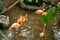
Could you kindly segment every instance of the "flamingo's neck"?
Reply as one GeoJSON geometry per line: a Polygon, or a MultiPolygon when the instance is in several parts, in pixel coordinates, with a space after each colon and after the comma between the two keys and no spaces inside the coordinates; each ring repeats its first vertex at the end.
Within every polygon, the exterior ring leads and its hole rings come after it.
{"type": "Polygon", "coordinates": [[[22,22],[16,22],[21,25],[22,25],[22,22]]]}

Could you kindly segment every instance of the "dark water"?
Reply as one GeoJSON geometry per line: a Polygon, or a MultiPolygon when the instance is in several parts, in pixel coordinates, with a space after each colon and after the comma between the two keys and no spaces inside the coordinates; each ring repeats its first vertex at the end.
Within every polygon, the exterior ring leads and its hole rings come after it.
{"type": "MultiPolygon", "coordinates": [[[[10,22],[11,24],[17,21],[16,20],[17,20],[19,15],[24,15],[27,14],[28,16],[29,21],[23,24],[22,28],[19,29],[19,31],[17,32],[15,31],[2,30],[3,33],[4,33],[4,35],[6,35],[7,38],[7,40],[41,40],[41,38],[39,37],[39,35],[42,32],[42,25],[40,19],[42,19],[40,18],[40,15],[35,14],[32,11],[25,11],[25,10],[19,8],[19,7],[16,7],[16,6],[4,13],[3,15],[6,15],[10,17],[10,22]],[[15,32],[15,33],[14,33],[15,32]],[[15,34],[16,33],[16,34],[15,34]],[[8,39],[9,38],[9,39],[8,39]]],[[[44,40],[54,40],[54,37],[53,37],[53,31],[52,31],[52,27],[51,27],[52,25],[50,25],[51,23],[48,24],[48,26],[46,27],[46,35],[47,35],[46,38],[44,40]]]]}

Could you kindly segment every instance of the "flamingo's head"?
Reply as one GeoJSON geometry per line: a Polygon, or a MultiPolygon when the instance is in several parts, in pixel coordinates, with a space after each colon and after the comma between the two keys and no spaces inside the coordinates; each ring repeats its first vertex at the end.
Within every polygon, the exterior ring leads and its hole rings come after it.
{"type": "Polygon", "coordinates": [[[20,16],[18,20],[16,21],[19,23],[23,23],[28,21],[27,15],[23,16],[20,16]]]}

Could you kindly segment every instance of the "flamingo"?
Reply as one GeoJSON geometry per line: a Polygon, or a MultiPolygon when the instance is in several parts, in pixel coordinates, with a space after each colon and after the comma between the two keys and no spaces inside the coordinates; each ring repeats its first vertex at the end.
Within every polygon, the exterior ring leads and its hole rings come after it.
{"type": "Polygon", "coordinates": [[[28,21],[27,16],[27,15],[23,16],[20,16],[16,23],[14,23],[10,26],[9,30],[16,29],[20,28],[21,27],[23,23],[28,21]]]}

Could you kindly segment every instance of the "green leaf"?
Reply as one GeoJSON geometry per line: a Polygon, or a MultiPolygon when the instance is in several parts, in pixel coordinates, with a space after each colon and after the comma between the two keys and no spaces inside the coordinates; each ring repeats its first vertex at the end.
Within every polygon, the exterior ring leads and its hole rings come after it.
{"type": "Polygon", "coordinates": [[[52,7],[48,10],[47,11],[48,14],[46,15],[42,15],[41,18],[42,23],[45,24],[49,22],[50,21],[55,18],[56,14],[56,7],[52,7]]]}
{"type": "Polygon", "coordinates": [[[41,22],[44,24],[48,23],[47,22],[47,16],[43,15],[41,17],[41,22]]]}
{"type": "Polygon", "coordinates": [[[56,9],[57,8],[53,7],[51,8],[46,12],[48,13],[47,16],[47,20],[49,21],[55,18],[56,14],[56,9]]]}

